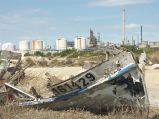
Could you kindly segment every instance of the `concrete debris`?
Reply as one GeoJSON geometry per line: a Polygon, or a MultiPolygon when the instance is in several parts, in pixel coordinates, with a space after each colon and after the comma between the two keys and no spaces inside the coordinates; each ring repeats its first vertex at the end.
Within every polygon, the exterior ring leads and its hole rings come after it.
{"type": "Polygon", "coordinates": [[[151,67],[151,69],[159,69],[159,64],[153,64],[151,67]]]}

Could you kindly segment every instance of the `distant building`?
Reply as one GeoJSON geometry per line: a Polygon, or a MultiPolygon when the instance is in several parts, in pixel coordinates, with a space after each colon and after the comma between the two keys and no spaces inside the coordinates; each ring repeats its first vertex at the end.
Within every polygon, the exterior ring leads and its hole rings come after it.
{"type": "Polygon", "coordinates": [[[93,48],[97,46],[97,39],[94,35],[93,31],[91,29],[90,31],[90,35],[88,39],[88,46],[89,48],[93,48]]]}
{"type": "Polygon", "coordinates": [[[135,40],[132,39],[132,45],[135,46],[135,40]]]}
{"type": "Polygon", "coordinates": [[[75,42],[73,41],[67,41],[67,49],[73,49],[75,45],[75,42]]]}
{"type": "Polygon", "coordinates": [[[139,48],[148,48],[149,46],[150,45],[144,44],[139,44],[139,48]]]}
{"type": "Polygon", "coordinates": [[[23,41],[19,41],[19,50],[24,51],[30,50],[30,41],[26,40],[21,40],[23,41]]]}
{"type": "Polygon", "coordinates": [[[56,41],[56,50],[66,50],[67,48],[67,40],[64,38],[58,38],[56,41]]]}
{"type": "Polygon", "coordinates": [[[139,48],[148,48],[146,47],[153,48],[159,48],[159,42],[153,42],[143,41],[139,44],[139,48]]]}
{"type": "Polygon", "coordinates": [[[159,48],[159,42],[149,42],[150,49],[151,48],[159,48]]]}
{"type": "Polygon", "coordinates": [[[43,50],[44,46],[44,42],[41,40],[33,40],[32,43],[32,50],[39,51],[39,50],[43,50]]]}
{"type": "Polygon", "coordinates": [[[148,45],[148,41],[142,41],[141,44],[144,45],[148,45]]]}
{"type": "Polygon", "coordinates": [[[2,50],[13,51],[17,50],[16,49],[16,45],[12,43],[4,43],[2,46],[2,50]]]}
{"type": "Polygon", "coordinates": [[[82,50],[86,49],[86,39],[83,37],[78,37],[76,38],[75,39],[75,49],[82,50]]]}

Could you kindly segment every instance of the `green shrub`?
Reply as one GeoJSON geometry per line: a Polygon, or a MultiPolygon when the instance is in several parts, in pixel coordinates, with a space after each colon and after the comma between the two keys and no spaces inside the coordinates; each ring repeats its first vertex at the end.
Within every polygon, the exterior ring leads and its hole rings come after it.
{"type": "Polygon", "coordinates": [[[33,55],[28,52],[23,55],[25,56],[31,56],[33,55]]]}
{"type": "Polygon", "coordinates": [[[46,57],[51,57],[52,55],[51,51],[50,53],[49,51],[46,55],[46,57]]]}
{"type": "Polygon", "coordinates": [[[34,53],[34,56],[39,56],[44,57],[45,56],[43,52],[37,51],[34,53]]]}

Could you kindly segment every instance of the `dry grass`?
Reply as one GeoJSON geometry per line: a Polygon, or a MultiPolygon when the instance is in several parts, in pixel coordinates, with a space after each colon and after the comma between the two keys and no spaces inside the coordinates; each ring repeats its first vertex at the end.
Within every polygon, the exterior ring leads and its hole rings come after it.
{"type": "MultiPolygon", "coordinates": [[[[77,109],[72,109],[63,111],[59,111],[47,110],[45,109],[39,110],[31,108],[18,107],[14,108],[16,107],[5,105],[7,106],[0,106],[0,119],[145,119],[146,117],[137,111],[133,112],[127,111],[129,110],[114,112],[116,111],[110,112],[112,113],[107,113],[107,115],[95,114],[88,111],[81,110],[77,109]]],[[[154,117],[156,116],[153,116],[152,119],[159,119],[157,117],[155,118],[154,117]]]]}

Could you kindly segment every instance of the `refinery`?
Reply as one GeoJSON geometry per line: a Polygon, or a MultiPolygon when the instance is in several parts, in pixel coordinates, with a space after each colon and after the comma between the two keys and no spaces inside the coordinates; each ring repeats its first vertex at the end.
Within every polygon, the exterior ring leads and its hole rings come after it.
{"type": "MultiPolygon", "coordinates": [[[[56,41],[56,47],[51,49],[51,46],[48,48],[44,46],[44,41],[42,40],[37,39],[33,40],[32,41],[32,42],[28,40],[23,40],[19,41],[19,48],[20,49],[16,48],[16,45],[12,43],[8,43],[0,44],[0,48],[1,50],[14,51],[20,51],[18,52],[27,51],[47,51],[45,50],[50,51],[52,50],[57,51],[62,51],[68,49],[86,50],[89,48],[96,48],[97,46],[97,39],[94,35],[93,30],[90,30],[90,35],[87,39],[81,36],[77,36],[74,40],[75,41],[70,41],[63,37],[57,38],[56,41]]],[[[98,41],[100,40],[99,38],[98,41]]]]}
{"type": "Polygon", "coordinates": [[[102,41],[100,38],[100,33],[95,33],[98,35],[94,35],[94,31],[91,29],[90,29],[88,37],[84,37],[80,35],[75,37],[74,40],[68,40],[67,38],[63,37],[58,37],[55,42],[55,46],[53,43],[52,45],[50,44],[45,46],[45,40],[37,39],[33,39],[32,41],[28,40],[20,40],[19,43],[19,47],[18,47],[13,43],[0,43],[0,50],[14,51],[24,53],[28,52],[43,51],[62,51],[68,49],[87,50],[93,50],[99,48],[99,47],[117,45],[117,46],[124,45],[136,46],[139,48],[159,48],[159,42],[154,42],[144,41],[143,38],[143,28],[141,24],[140,35],[139,37],[139,34],[137,39],[136,39],[133,37],[128,39],[126,33],[126,11],[124,8],[122,11],[122,37],[121,42],[117,43],[113,43],[109,41],[107,42],[102,41]]]}

